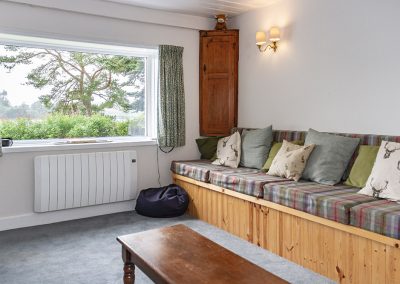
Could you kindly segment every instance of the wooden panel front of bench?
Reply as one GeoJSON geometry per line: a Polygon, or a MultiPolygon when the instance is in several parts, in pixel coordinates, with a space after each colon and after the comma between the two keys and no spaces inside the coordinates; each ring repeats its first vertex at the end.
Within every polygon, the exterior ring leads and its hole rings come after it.
{"type": "Polygon", "coordinates": [[[190,195],[189,214],[242,238],[274,253],[336,281],[342,283],[400,283],[400,240],[391,238],[351,226],[342,224],[274,203],[181,176],[173,174],[174,182],[184,188],[190,195]]]}

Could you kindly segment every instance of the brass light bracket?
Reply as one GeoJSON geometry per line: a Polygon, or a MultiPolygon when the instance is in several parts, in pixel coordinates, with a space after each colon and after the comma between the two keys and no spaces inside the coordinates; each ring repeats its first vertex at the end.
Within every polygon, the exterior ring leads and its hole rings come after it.
{"type": "Polygon", "coordinates": [[[278,45],[277,46],[277,41],[273,41],[272,44],[266,45],[257,45],[259,49],[260,52],[264,52],[268,49],[272,49],[275,53],[277,51],[278,45]]]}

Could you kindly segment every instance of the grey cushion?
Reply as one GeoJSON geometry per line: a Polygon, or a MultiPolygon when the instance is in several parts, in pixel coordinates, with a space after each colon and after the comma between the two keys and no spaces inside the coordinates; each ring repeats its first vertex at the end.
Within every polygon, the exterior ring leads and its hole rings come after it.
{"type": "Polygon", "coordinates": [[[262,129],[250,130],[243,130],[242,135],[242,141],[241,156],[240,165],[244,167],[254,168],[261,169],[266,161],[268,153],[269,153],[273,139],[272,126],[267,127],[262,129]]]}
{"type": "Polygon", "coordinates": [[[322,184],[333,185],[340,182],[344,173],[355,150],[360,142],[360,138],[353,138],[319,132],[312,129],[309,129],[305,142],[305,145],[316,144],[316,145],[308,161],[305,169],[301,178],[314,181],[322,184]]]}

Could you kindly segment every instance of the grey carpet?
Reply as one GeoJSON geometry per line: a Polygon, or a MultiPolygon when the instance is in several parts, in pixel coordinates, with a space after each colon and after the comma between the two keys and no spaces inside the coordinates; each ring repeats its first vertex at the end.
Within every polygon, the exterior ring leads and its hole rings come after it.
{"type": "MultiPolygon", "coordinates": [[[[122,271],[121,246],[116,240],[117,236],[170,225],[178,223],[183,223],[203,235],[254,263],[292,283],[333,283],[328,279],[310,271],[206,223],[186,216],[169,219],[153,219],[140,216],[133,212],[128,212],[40,226],[0,232],[0,283],[10,284],[15,283],[58,283],[122,283],[122,271]]],[[[152,283],[149,279],[140,271],[136,270],[137,283],[152,283]]]]}

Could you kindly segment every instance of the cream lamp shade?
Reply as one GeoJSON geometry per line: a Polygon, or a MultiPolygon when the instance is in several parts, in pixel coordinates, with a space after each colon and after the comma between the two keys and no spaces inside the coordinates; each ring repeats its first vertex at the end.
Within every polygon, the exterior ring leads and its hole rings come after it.
{"type": "Polygon", "coordinates": [[[272,27],[270,30],[270,38],[269,38],[271,42],[275,42],[280,40],[280,31],[278,27],[272,27]]]}
{"type": "Polygon", "coordinates": [[[261,45],[266,44],[267,40],[266,41],[266,36],[265,32],[256,32],[256,43],[257,45],[261,45]]]}

